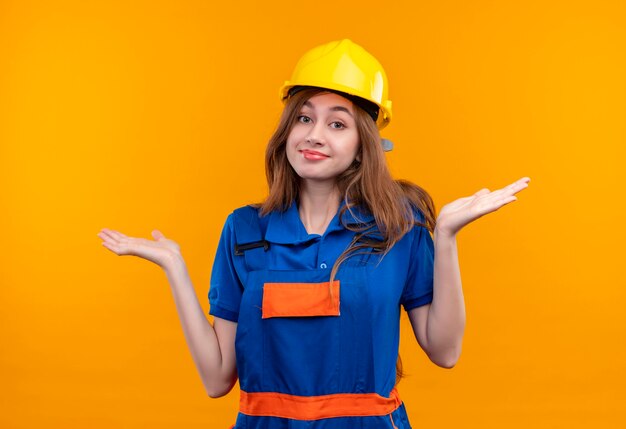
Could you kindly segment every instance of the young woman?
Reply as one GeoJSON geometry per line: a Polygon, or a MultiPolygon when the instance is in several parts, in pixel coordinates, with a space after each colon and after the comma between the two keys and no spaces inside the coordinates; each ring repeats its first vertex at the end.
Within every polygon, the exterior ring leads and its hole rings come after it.
{"type": "Polygon", "coordinates": [[[209,295],[213,326],[207,320],[196,296],[178,245],[155,230],[152,235],[155,241],[129,237],[107,228],[97,234],[104,240],[103,245],[118,255],[135,255],[156,263],[164,269],[170,283],[188,344],[209,397],[227,395],[239,377],[241,394],[236,428],[410,428],[405,408],[396,391],[400,308],[405,307],[418,343],[434,364],[451,369],[459,359],[465,324],[465,312],[455,236],[467,224],[517,199],[514,195],[528,186],[527,176],[496,192],[484,189],[444,206],[435,220],[435,207],[428,193],[417,185],[392,179],[387,168],[379,131],[391,120],[391,103],[387,98],[387,77],[376,59],[348,39],[320,46],[306,53],[280,92],[285,106],[280,122],[266,149],[266,166],[269,194],[264,203],[235,210],[226,221],[215,258],[209,295]]]}

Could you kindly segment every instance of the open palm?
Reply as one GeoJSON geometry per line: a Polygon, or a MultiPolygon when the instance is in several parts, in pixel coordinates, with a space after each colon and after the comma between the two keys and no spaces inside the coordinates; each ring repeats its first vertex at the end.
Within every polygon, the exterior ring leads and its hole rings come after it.
{"type": "Polygon", "coordinates": [[[471,196],[458,199],[444,206],[440,211],[437,221],[437,228],[440,233],[451,236],[455,235],[465,226],[471,222],[489,213],[496,211],[501,207],[516,200],[515,194],[528,187],[529,177],[524,177],[506,186],[492,192],[485,187],[471,196]]]}
{"type": "Polygon", "coordinates": [[[102,245],[118,255],[132,255],[140,257],[155,263],[164,269],[176,256],[181,256],[180,247],[175,241],[166,238],[160,231],[156,230],[152,231],[152,235],[155,240],[151,240],[140,238],[129,237],[118,231],[104,228],[97,234],[103,241],[102,245]]]}

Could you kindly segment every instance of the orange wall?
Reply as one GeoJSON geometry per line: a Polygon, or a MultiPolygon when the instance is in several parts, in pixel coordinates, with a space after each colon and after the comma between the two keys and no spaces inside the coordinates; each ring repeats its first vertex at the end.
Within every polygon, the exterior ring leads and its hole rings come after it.
{"type": "Polygon", "coordinates": [[[399,387],[415,428],[497,428],[624,427],[626,342],[625,281],[623,272],[625,156],[626,152],[626,5],[614,1],[438,2],[398,2],[381,8],[382,1],[252,2],[231,5],[197,1],[4,1],[0,2],[0,344],[0,428],[226,428],[235,420],[237,391],[215,401],[206,397],[183,337],[165,275],[156,266],[133,257],[117,257],[102,246],[96,234],[103,226],[146,238],[154,227],[180,243],[204,310],[213,256],[225,216],[235,207],[264,198],[263,150],[281,109],[276,93],[302,53],[313,46],[346,36],[365,47],[383,62],[390,79],[395,118],[383,134],[397,145],[388,158],[394,174],[425,186],[439,207],[484,187],[495,189],[527,174],[533,180],[517,201],[469,225],[458,237],[468,321],[462,357],[456,368],[447,371],[430,363],[415,341],[404,316],[401,353],[409,376],[399,387]]]}

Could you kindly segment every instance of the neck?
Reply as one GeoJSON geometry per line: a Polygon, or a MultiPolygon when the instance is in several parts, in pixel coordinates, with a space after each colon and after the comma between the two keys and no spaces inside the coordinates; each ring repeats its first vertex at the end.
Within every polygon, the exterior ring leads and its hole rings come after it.
{"type": "Polygon", "coordinates": [[[339,191],[334,183],[318,183],[302,180],[299,196],[299,212],[302,223],[309,234],[316,234],[323,235],[332,219],[335,215],[339,207],[340,199],[339,191]]]}

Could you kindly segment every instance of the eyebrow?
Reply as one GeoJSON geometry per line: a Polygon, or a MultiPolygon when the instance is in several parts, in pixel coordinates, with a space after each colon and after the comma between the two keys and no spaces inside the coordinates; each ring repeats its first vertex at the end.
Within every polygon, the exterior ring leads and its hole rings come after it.
{"type": "MultiPolygon", "coordinates": [[[[351,116],[353,116],[350,111],[345,107],[336,105],[328,109],[331,111],[342,111],[347,113],[351,116]]],[[[307,100],[304,104],[304,106],[306,106],[310,108],[314,108],[313,104],[309,101],[307,100]]]]}

